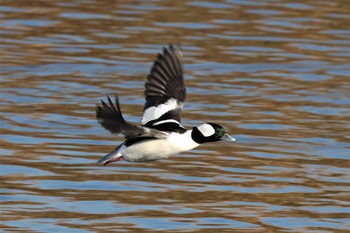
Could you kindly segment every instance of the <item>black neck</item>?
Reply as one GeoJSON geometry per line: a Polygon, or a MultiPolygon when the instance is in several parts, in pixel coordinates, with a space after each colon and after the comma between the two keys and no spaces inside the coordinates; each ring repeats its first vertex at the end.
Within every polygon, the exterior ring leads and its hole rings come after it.
{"type": "Polygon", "coordinates": [[[206,139],[198,129],[197,127],[193,127],[192,134],[191,132],[191,137],[196,143],[201,144],[207,142],[207,137],[206,139]]]}

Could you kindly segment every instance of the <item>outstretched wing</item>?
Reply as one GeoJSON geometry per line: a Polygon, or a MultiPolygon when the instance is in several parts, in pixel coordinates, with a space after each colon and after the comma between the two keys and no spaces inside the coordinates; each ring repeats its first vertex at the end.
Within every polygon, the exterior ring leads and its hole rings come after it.
{"type": "Polygon", "coordinates": [[[180,113],[181,115],[181,109],[186,98],[186,91],[183,78],[182,57],[180,50],[176,49],[171,45],[167,48],[163,48],[163,52],[159,54],[152,67],[147,79],[145,86],[145,93],[146,101],[144,109],[144,113],[141,122],[142,125],[164,131],[173,131],[177,129],[181,131],[185,130],[183,126],[180,124],[181,120],[180,113]]]}
{"type": "Polygon", "coordinates": [[[107,95],[108,100],[108,104],[101,100],[101,105],[97,105],[96,112],[96,116],[98,121],[103,127],[111,132],[111,133],[116,134],[123,136],[127,139],[133,139],[137,137],[145,137],[162,138],[166,138],[167,134],[158,130],[145,127],[141,126],[137,126],[129,123],[125,121],[121,113],[121,112],[117,95],[115,99],[115,105],[107,95]]]}

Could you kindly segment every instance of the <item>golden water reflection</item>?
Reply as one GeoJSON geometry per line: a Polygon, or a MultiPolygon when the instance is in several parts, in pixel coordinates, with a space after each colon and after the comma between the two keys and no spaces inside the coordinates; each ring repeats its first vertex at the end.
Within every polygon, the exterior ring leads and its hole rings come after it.
{"type": "Polygon", "coordinates": [[[58,1],[2,1],[1,16],[1,140],[1,228],[8,232],[28,231],[53,232],[251,232],[344,232],[349,229],[349,138],[348,129],[349,115],[349,54],[347,12],[349,5],[346,1],[306,1],[298,3],[287,0],[278,2],[244,1],[134,1],[127,3],[120,1],[58,1]],[[143,103],[143,83],[156,53],[168,43],[180,44],[184,54],[186,80],[188,98],[183,115],[183,124],[190,127],[206,122],[220,122],[239,140],[231,144],[209,144],[167,160],[148,163],[120,163],[107,167],[95,167],[95,161],[120,143],[121,139],[111,135],[99,126],[94,117],[95,104],[107,94],[119,93],[125,117],[138,123],[143,103]]]}

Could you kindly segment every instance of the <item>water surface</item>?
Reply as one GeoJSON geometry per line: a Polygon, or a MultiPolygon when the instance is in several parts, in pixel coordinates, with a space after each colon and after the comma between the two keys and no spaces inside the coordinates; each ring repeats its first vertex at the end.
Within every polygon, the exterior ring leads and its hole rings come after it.
{"type": "Polygon", "coordinates": [[[70,1],[55,0],[51,1],[2,1],[1,12],[1,176],[1,227],[4,232],[270,232],[345,232],[350,229],[349,193],[349,45],[348,2],[340,0],[332,1],[241,1],[237,0],[217,1],[138,1],[130,2],[70,1]],[[236,138],[238,142],[208,144],[170,159],[148,163],[133,163],[119,162],[106,167],[94,166],[95,161],[121,143],[122,139],[110,134],[95,121],[95,104],[106,95],[119,94],[124,116],[130,121],[139,122],[144,102],[143,85],[156,54],[169,43],[180,44],[184,54],[185,74],[188,96],[183,115],[183,124],[189,128],[205,122],[219,122],[236,138]]]}

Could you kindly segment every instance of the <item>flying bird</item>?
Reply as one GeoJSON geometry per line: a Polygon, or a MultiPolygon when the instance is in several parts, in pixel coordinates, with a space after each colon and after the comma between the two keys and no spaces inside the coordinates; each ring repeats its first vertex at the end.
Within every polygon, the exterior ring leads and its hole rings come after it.
{"type": "Polygon", "coordinates": [[[114,104],[111,98],[107,96],[107,101],[101,100],[101,105],[97,105],[96,112],[96,116],[99,123],[113,134],[116,134],[124,137],[126,140],[110,153],[100,159],[96,164],[103,165],[122,160],[130,162],[141,162],[152,161],[167,158],[179,153],[193,149],[203,143],[221,141],[236,141],[233,137],[229,136],[225,130],[221,125],[213,123],[206,123],[191,129],[186,129],[181,123],[181,110],[186,97],[186,89],[184,84],[182,58],[182,54],[180,50],[171,45],[167,48],[163,48],[162,52],[158,54],[145,83],[145,97],[146,101],[140,125],[133,124],[126,121],[122,115],[117,95],[114,104]]]}

